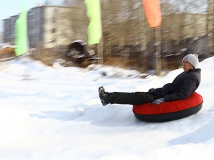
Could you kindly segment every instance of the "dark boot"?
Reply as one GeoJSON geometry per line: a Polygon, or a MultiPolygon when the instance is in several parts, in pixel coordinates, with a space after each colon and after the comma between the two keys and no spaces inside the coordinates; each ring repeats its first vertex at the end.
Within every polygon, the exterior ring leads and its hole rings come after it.
{"type": "Polygon", "coordinates": [[[99,86],[98,93],[99,91],[99,95],[102,105],[104,106],[110,103],[110,97],[109,97],[107,92],[105,92],[105,90],[102,85],[100,88],[99,86]]]}

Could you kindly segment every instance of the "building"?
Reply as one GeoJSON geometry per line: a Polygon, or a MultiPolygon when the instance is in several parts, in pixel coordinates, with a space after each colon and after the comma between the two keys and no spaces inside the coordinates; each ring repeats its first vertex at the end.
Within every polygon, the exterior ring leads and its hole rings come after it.
{"type": "Polygon", "coordinates": [[[3,43],[3,33],[0,32],[0,43],[3,43]]]}
{"type": "Polygon", "coordinates": [[[6,43],[12,43],[13,45],[14,41],[14,35],[15,37],[14,30],[15,29],[14,26],[16,19],[17,21],[18,15],[13,15],[15,16],[12,16],[8,19],[4,19],[3,22],[3,42],[6,43]]]}
{"type": "MultiPolygon", "coordinates": [[[[73,7],[55,6],[38,6],[33,8],[28,11],[28,31],[29,47],[34,48],[38,46],[42,46],[45,48],[52,48],[56,46],[62,45],[66,45],[73,41],[77,39],[81,39],[86,40],[87,34],[87,23],[82,24],[78,23],[84,19],[84,13],[80,8],[73,7]],[[81,15],[83,18],[80,18],[81,15]]],[[[4,25],[3,26],[4,33],[3,36],[3,43],[9,43],[14,44],[15,30],[14,31],[15,22],[19,15],[15,15],[3,20],[4,25]]]]}

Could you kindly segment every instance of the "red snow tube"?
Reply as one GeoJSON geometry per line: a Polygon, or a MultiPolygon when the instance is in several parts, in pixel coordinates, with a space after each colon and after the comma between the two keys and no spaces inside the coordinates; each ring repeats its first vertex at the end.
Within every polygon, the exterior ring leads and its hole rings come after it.
{"type": "Polygon", "coordinates": [[[144,121],[155,122],[162,122],[174,120],[183,118],[194,114],[198,112],[202,107],[203,99],[201,95],[195,92],[191,95],[191,96],[184,100],[180,100],[167,102],[162,103],[158,105],[157,105],[150,103],[139,105],[133,105],[133,111],[136,118],[144,121]]]}

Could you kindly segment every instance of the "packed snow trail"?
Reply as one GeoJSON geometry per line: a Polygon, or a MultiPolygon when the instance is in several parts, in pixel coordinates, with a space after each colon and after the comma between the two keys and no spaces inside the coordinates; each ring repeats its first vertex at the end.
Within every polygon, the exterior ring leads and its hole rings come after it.
{"type": "Polygon", "coordinates": [[[23,58],[1,63],[0,66],[0,131],[0,159],[4,160],[9,159],[16,160],[37,159],[53,160],[57,159],[70,160],[91,160],[120,159],[159,160],[163,159],[170,160],[188,160],[190,159],[199,160],[203,159],[210,160],[214,159],[214,133],[213,129],[214,123],[214,105],[212,92],[214,91],[213,79],[214,75],[214,56],[201,62],[198,67],[202,69],[202,81],[200,86],[197,90],[203,97],[204,101],[203,106],[201,111],[194,115],[180,120],[162,123],[148,123],[137,120],[134,116],[131,105],[110,105],[103,107],[100,101],[97,90],[99,86],[105,86],[106,91],[119,91],[123,92],[146,91],[152,87],[159,87],[166,83],[171,82],[183,69],[178,69],[168,73],[165,77],[149,76],[145,79],[139,78],[143,75],[135,71],[97,65],[92,65],[85,69],[70,67],[49,67],[45,66],[39,62],[23,58]]]}

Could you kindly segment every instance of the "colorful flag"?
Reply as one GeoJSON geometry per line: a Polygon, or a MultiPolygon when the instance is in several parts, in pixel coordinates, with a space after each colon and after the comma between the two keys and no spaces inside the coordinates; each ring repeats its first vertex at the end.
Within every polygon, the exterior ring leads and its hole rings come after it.
{"type": "Polygon", "coordinates": [[[100,4],[100,0],[85,0],[85,2],[87,9],[87,15],[90,21],[88,28],[88,43],[89,45],[93,44],[97,44],[101,42],[100,41],[102,34],[101,19],[100,4]]]}
{"type": "Polygon", "coordinates": [[[147,18],[149,24],[151,28],[156,27],[160,27],[161,23],[161,17],[160,2],[159,0],[143,0],[143,4],[145,12],[145,14],[147,18]]]}
{"type": "Polygon", "coordinates": [[[15,43],[16,47],[15,50],[17,56],[19,56],[23,54],[28,52],[28,42],[27,25],[27,15],[26,4],[26,0],[22,0],[21,5],[21,12],[18,18],[15,23],[15,43]]]}

